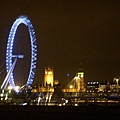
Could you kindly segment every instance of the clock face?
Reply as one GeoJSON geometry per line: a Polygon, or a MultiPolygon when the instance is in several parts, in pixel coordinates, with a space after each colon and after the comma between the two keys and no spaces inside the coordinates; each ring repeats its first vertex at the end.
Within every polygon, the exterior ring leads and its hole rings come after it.
{"type": "Polygon", "coordinates": [[[81,79],[82,78],[84,77],[84,73],[78,73],[78,75],[81,79]]]}

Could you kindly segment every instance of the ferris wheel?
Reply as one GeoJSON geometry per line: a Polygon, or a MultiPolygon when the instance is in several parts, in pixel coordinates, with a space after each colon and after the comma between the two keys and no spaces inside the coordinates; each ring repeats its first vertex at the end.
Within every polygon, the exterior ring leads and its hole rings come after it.
{"type": "Polygon", "coordinates": [[[35,74],[36,67],[37,57],[37,46],[35,32],[33,26],[31,22],[27,16],[19,16],[15,21],[12,26],[10,31],[7,44],[6,55],[6,68],[7,72],[9,75],[9,79],[8,81],[11,87],[12,86],[14,88],[15,88],[15,84],[13,74],[14,74],[13,71],[15,64],[18,58],[22,58],[25,56],[23,55],[14,55],[13,52],[14,46],[13,48],[14,42],[14,40],[17,29],[20,24],[25,24],[23,25],[27,26],[29,32],[30,40],[31,49],[30,68],[28,77],[26,85],[27,86],[32,84],[35,74]],[[9,71],[12,71],[10,74],[9,71]],[[14,58],[16,59],[13,59],[14,58]]]}

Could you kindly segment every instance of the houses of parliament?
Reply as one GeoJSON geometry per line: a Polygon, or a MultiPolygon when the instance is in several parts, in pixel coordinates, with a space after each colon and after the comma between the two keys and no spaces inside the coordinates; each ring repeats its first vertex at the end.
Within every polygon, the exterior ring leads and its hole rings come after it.
{"type": "MultiPolygon", "coordinates": [[[[59,83],[59,81],[58,80],[54,80],[54,72],[53,67],[46,67],[44,73],[44,79],[43,83],[41,87],[40,86],[36,89],[33,89],[34,92],[54,92],[54,86],[58,85],[59,83]]],[[[63,89],[62,87],[62,92],[85,92],[85,88],[84,77],[84,73],[82,69],[82,67],[80,67],[74,78],[70,81],[69,82],[63,89]]]]}

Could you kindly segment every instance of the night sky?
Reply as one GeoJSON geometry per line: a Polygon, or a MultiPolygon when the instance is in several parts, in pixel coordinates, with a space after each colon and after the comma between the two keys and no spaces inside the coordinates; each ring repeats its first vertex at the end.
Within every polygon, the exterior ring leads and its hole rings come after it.
{"type": "MultiPolygon", "coordinates": [[[[38,53],[37,68],[34,83],[41,82],[43,81],[44,73],[44,68],[48,66],[48,65],[54,68],[55,79],[59,80],[61,83],[66,82],[68,73],[70,74],[69,79],[72,80],[78,70],[81,62],[82,64],[83,70],[85,73],[85,82],[90,81],[100,81],[113,80],[113,78],[120,75],[120,0],[8,0],[1,0],[0,5],[0,65],[5,62],[5,58],[7,41],[10,29],[13,23],[18,16],[23,15],[27,15],[31,21],[35,29],[38,48],[38,53]]],[[[19,59],[20,66],[22,65],[22,68],[20,67],[15,69],[21,68],[22,70],[16,70],[16,75],[21,76],[25,76],[21,78],[17,77],[15,78],[20,79],[26,79],[26,75],[25,71],[29,70],[29,58],[30,54],[29,49],[30,43],[29,34],[26,27],[22,24],[18,29],[16,36],[16,40],[14,44],[16,48],[15,51],[20,51],[24,50],[27,57],[24,60],[24,64],[23,61],[19,59]]],[[[5,68],[5,63],[3,67],[1,69],[5,68]]]]}

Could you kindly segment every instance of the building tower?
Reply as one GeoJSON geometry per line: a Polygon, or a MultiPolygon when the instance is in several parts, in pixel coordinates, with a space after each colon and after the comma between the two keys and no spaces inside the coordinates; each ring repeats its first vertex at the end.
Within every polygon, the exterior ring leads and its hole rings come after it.
{"type": "Polygon", "coordinates": [[[78,83],[78,91],[81,92],[85,92],[84,79],[84,73],[82,67],[80,66],[79,70],[76,74],[77,78],[78,78],[77,83],[78,81],[77,85],[78,83]]]}
{"type": "Polygon", "coordinates": [[[44,81],[44,87],[50,86],[48,87],[53,87],[54,79],[53,68],[52,67],[48,67],[46,68],[45,68],[44,81]]]}

